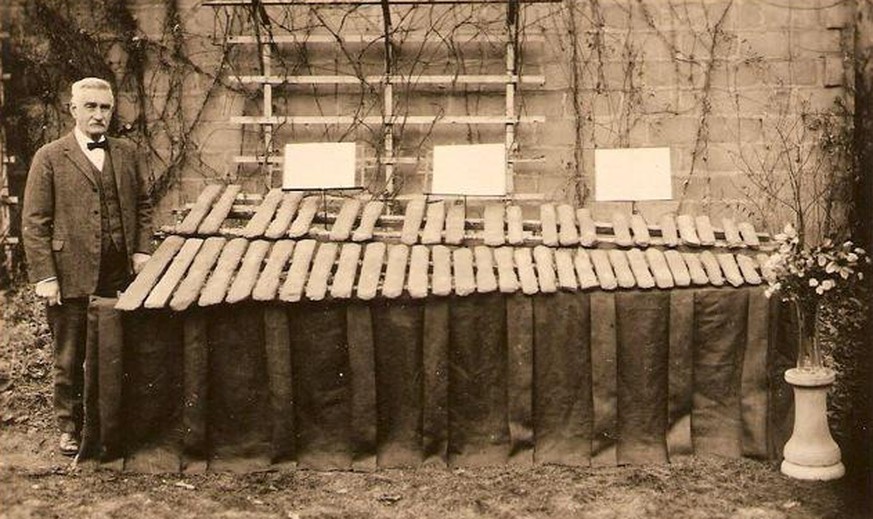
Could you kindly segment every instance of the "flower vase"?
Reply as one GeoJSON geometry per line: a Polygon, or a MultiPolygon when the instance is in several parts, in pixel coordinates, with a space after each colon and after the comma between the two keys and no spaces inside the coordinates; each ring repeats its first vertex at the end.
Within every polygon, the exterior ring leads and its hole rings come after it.
{"type": "Polygon", "coordinates": [[[841,452],[831,435],[827,418],[827,393],[835,378],[834,371],[822,366],[821,357],[816,330],[816,314],[804,316],[798,308],[799,346],[797,367],[786,371],[785,380],[793,386],[795,401],[795,413],[793,434],[784,447],[781,473],[793,478],[808,480],[829,480],[841,478],[845,472],[841,459],[841,452]]]}

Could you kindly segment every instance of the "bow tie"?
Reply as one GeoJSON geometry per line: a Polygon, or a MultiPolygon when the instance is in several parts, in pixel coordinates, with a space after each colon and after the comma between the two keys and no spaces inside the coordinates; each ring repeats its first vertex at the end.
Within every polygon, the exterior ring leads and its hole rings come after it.
{"type": "Polygon", "coordinates": [[[92,141],[93,142],[87,142],[87,147],[89,151],[96,149],[100,149],[107,150],[108,148],[108,141],[104,139],[104,140],[96,142],[92,141]]]}

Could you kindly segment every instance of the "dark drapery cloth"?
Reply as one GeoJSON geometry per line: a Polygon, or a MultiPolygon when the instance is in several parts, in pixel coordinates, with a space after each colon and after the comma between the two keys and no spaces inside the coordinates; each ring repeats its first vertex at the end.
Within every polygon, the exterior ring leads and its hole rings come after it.
{"type": "Polygon", "coordinates": [[[252,470],[270,466],[371,470],[375,467],[552,463],[570,465],[665,462],[672,456],[691,453],[733,456],[777,456],[791,424],[791,393],[782,387],[781,373],[792,360],[790,327],[778,303],[765,299],[760,288],[539,294],[534,297],[493,293],[464,297],[286,304],[242,303],[176,313],[145,311],[120,316],[106,302],[92,304],[86,399],[89,453],[103,457],[122,456],[126,469],[141,471],[252,470]]]}

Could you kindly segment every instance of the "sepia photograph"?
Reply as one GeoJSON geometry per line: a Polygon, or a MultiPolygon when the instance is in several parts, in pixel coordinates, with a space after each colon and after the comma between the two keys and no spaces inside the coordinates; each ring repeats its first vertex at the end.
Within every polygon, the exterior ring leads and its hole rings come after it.
{"type": "Polygon", "coordinates": [[[141,519],[866,519],[873,513],[873,0],[3,0],[0,4],[0,519],[62,518],[141,519]]]}

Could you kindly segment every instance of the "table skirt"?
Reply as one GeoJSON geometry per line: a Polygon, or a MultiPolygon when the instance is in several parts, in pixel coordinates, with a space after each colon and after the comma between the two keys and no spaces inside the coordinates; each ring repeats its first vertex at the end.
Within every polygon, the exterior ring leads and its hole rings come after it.
{"type": "Polygon", "coordinates": [[[89,343],[86,364],[86,417],[82,457],[128,470],[150,472],[220,470],[248,471],[272,467],[368,470],[381,467],[456,466],[551,463],[576,466],[661,463],[685,454],[779,458],[793,419],[792,396],[781,374],[794,364],[796,338],[788,314],[778,302],[766,299],[761,287],[602,292],[564,292],[531,296],[496,293],[457,297],[362,302],[338,300],[289,304],[243,303],[192,309],[184,312],[156,311],[117,312],[112,299],[93,299],[89,315],[89,343]]]}

